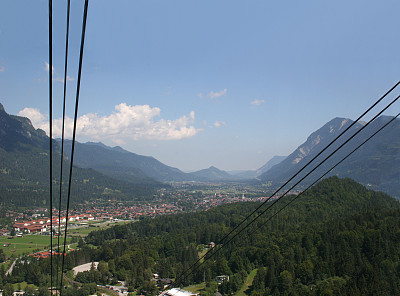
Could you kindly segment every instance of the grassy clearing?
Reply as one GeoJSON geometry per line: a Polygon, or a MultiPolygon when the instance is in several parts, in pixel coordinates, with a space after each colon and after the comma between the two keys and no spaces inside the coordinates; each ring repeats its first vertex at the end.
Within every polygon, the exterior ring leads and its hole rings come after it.
{"type": "Polygon", "coordinates": [[[12,262],[13,261],[9,260],[7,261],[6,261],[2,263],[0,263],[0,267],[3,266],[4,266],[4,270],[8,270],[10,267],[12,263],[12,262]]]}
{"type": "Polygon", "coordinates": [[[99,228],[89,227],[84,227],[77,229],[73,229],[69,231],[69,235],[71,236],[86,237],[90,232],[98,229],[99,228]]]}
{"type": "Polygon", "coordinates": [[[189,291],[193,293],[200,293],[200,291],[204,290],[206,286],[206,283],[205,282],[195,285],[188,286],[182,289],[189,291]]]}
{"type": "MultiPolygon", "coordinates": [[[[37,234],[32,234],[28,235],[24,235],[23,237],[13,237],[11,240],[6,237],[0,237],[0,248],[2,248],[7,258],[8,257],[19,257],[23,255],[31,254],[38,251],[42,251],[50,248],[50,236],[41,235],[37,234]]],[[[103,222],[91,223],[91,228],[89,225],[85,225],[85,227],[75,229],[75,228],[68,230],[69,233],[67,239],[67,244],[71,243],[71,237],[85,237],[91,232],[95,230],[105,229],[121,223],[128,223],[132,221],[103,222]]],[[[53,238],[53,248],[56,249],[57,248],[58,238],[53,238]]],[[[64,241],[64,237],[60,237],[60,245],[62,245],[64,241]]],[[[76,248],[77,244],[70,244],[72,249],[76,248]]]]}
{"type": "Polygon", "coordinates": [[[46,247],[50,245],[50,237],[48,236],[32,235],[28,235],[23,237],[15,237],[12,239],[0,238],[1,249],[2,248],[4,252],[7,257],[11,257],[11,255],[18,256],[28,253],[33,253],[34,250],[42,250],[46,248],[46,247]]]}
{"type": "Polygon", "coordinates": [[[257,269],[255,269],[251,271],[247,278],[242,287],[235,295],[238,296],[247,296],[250,294],[246,293],[248,290],[250,286],[251,288],[255,275],[256,277],[257,271],[257,269]]]}
{"type": "Polygon", "coordinates": [[[69,233],[70,236],[85,237],[91,232],[93,231],[105,229],[109,228],[116,225],[121,224],[129,223],[132,221],[118,221],[116,222],[110,221],[108,222],[99,222],[90,224],[84,227],[79,228],[70,230],[69,233]]]}
{"type": "MultiPolygon", "coordinates": [[[[4,252],[7,257],[12,257],[10,256],[17,257],[23,255],[32,253],[37,250],[44,250],[50,247],[50,236],[38,235],[26,235],[22,237],[13,237],[11,240],[6,237],[0,237],[0,248],[2,248],[4,252]]],[[[53,238],[53,247],[57,245],[58,238],[53,238]]],[[[60,238],[60,244],[64,241],[60,238]]],[[[69,239],[66,240],[69,242],[69,239]]]]}
{"type": "MultiPolygon", "coordinates": [[[[24,289],[28,286],[27,282],[23,281],[25,282],[21,282],[19,283],[13,284],[14,290],[26,290],[24,289]]],[[[38,287],[32,284],[30,284],[28,285],[34,288],[34,289],[38,289],[38,287]]]]}
{"type": "Polygon", "coordinates": [[[209,249],[207,248],[203,249],[202,251],[198,252],[198,257],[203,259],[200,260],[200,263],[203,263],[204,261],[204,260],[203,256],[207,253],[209,249]]]}

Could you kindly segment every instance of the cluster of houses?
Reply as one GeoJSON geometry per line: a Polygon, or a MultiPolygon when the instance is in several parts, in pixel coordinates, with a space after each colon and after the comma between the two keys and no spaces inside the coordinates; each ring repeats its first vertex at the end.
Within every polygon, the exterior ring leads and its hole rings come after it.
{"type": "MultiPolygon", "coordinates": [[[[55,251],[52,252],[52,253],[49,251],[41,251],[43,252],[38,252],[31,254],[27,255],[35,258],[46,258],[50,256],[52,254],[54,256],[62,256],[62,253],[58,253],[55,251]]],[[[71,251],[73,251],[73,249],[68,250],[71,251]]]]}
{"type": "MultiPolygon", "coordinates": [[[[50,229],[50,218],[44,218],[42,219],[27,221],[18,222],[14,223],[13,227],[16,232],[23,233],[48,233],[50,229]]],[[[90,214],[82,214],[80,215],[76,215],[68,217],[68,222],[83,221],[87,221],[94,220],[94,216],[90,214]]],[[[53,227],[59,227],[59,219],[55,217],[52,221],[53,227]]],[[[60,218],[61,226],[65,225],[67,218],[65,217],[60,218]]]]}

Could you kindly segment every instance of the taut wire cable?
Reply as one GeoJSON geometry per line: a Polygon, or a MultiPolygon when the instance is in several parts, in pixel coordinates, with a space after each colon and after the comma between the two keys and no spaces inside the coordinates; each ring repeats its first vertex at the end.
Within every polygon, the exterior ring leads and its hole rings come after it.
{"type": "Polygon", "coordinates": [[[71,153],[70,168],[69,176],[68,191],[66,213],[66,218],[64,238],[62,262],[61,277],[61,287],[60,294],[61,296],[63,291],[62,287],[65,258],[66,246],[67,235],[68,227],[68,217],[70,201],[71,190],[72,176],[73,167],[74,153],[76,134],[77,119],[78,113],[79,99],[81,78],[82,66],[84,47],[85,36],[88,7],[88,0],[85,0],[82,29],[81,42],[80,52],[78,73],[76,94],[75,109],[74,119],[73,134],[71,153]]]}
{"type": "Polygon", "coordinates": [[[63,108],[62,131],[62,139],[61,150],[60,173],[60,184],[59,201],[58,224],[57,257],[57,269],[56,267],[57,272],[56,283],[60,282],[58,278],[59,273],[60,249],[61,222],[62,195],[63,173],[64,148],[64,140],[65,120],[66,98],[67,75],[68,63],[68,55],[69,33],[70,7],[70,0],[67,0],[67,13],[66,26],[67,24],[66,33],[65,58],[64,75],[63,101],[63,108]]]}
{"type": "Polygon", "coordinates": [[[53,141],[52,136],[52,120],[53,116],[52,109],[53,109],[52,102],[52,72],[53,68],[52,61],[52,0],[49,0],[48,5],[49,3],[49,150],[50,148],[49,155],[50,155],[49,178],[50,201],[49,205],[50,209],[50,254],[51,268],[50,272],[51,292],[53,291],[53,222],[53,217],[52,213],[53,207],[53,182],[52,178],[53,174],[53,169],[52,165],[53,161],[52,159],[53,157],[52,152],[53,148],[52,141],[53,141]]]}

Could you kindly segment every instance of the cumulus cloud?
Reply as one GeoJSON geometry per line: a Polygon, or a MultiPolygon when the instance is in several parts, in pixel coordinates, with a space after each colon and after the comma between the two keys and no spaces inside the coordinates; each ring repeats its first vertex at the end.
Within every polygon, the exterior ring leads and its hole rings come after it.
{"type": "Polygon", "coordinates": [[[40,129],[46,130],[42,127],[46,124],[48,125],[48,118],[44,117],[46,116],[42,114],[41,113],[38,109],[32,108],[24,108],[23,110],[19,111],[17,115],[20,116],[29,118],[34,126],[37,128],[42,128],[40,129]],[[47,124],[46,122],[47,120],[47,124]]]}
{"type": "Polygon", "coordinates": [[[0,72],[4,72],[5,70],[5,66],[0,66],[0,72]]]}
{"type": "Polygon", "coordinates": [[[226,87],[225,89],[221,90],[222,91],[216,92],[212,91],[208,93],[208,97],[213,99],[216,98],[226,95],[227,91],[226,87]]]}
{"type": "Polygon", "coordinates": [[[260,100],[256,99],[252,101],[251,104],[257,106],[258,106],[264,103],[264,100],[260,100]]]}
{"type": "MultiPolygon", "coordinates": [[[[139,105],[131,106],[124,103],[115,106],[115,111],[111,114],[107,116],[100,116],[94,113],[90,113],[80,116],[77,121],[77,136],[86,138],[92,140],[101,140],[108,139],[118,144],[124,143],[127,139],[140,140],[144,139],[161,140],[175,140],[192,137],[198,133],[202,129],[196,129],[192,124],[195,118],[195,112],[193,111],[187,116],[185,115],[179,118],[172,120],[161,119],[157,120],[155,118],[160,116],[162,110],[156,106],[152,108],[148,105],[139,105]]],[[[48,133],[49,128],[45,118],[37,109],[30,108],[26,108],[18,113],[18,115],[30,118],[35,127],[43,129],[48,133]]],[[[53,137],[60,137],[62,126],[62,118],[53,120],[53,137]]],[[[73,129],[73,118],[66,117],[65,128],[66,137],[71,138],[73,129]]]]}
{"type": "Polygon", "coordinates": [[[219,128],[223,126],[226,126],[226,122],[222,121],[217,121],[214,123],[214,127],[219,128]]]}

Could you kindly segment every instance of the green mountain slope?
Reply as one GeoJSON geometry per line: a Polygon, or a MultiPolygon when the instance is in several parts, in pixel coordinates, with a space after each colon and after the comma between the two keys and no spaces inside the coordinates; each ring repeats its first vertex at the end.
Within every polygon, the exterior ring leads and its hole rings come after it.
{"type": "MultiPolygon", "coordinates": [[[[341,179],[332,177],[322,181],[277,216],[269,220],[270,216],[283,205],[295,197],[290,195],[231,243],[227,244],[213,257],[180,282],[184,285],[198,284],[205,279],[207,283],[204,296],[214,294],[213,286],[217,275],[229,275],[230,280],[218,286],[218,291],[224,295],[231,295],[239,290],[248,274],[257,267],[258,271],[249,293],[256,295],[309,295],[309,291],[314,291],[315,295],[399,295],[400,285],[397,284],[400,276],[400,242],[399,238],[400,207],[397,201],[386,194],[372,191],[349,179],[341,179]]],[[[198,251],[211,242],[218,242],[249,213],[259,204],[253,203],[240,203],[220,206],[205,212],[160,217],[91,233],[87,238],[87,242],[98,246],[97,258],[105,260],[111,266],[115,267],[113,276],[125,279],[131,288],[142,289],[155,289],[154,286],[137,282],[135,275],[141,274],[145,283],[151,283],[151,277],[146,276],[145,269],[157,273],[162,277],[176,278],[198,259],[198,251]]]]}
{"type": "MultiPolygon", "coordinates": [[[[112,148],[100,143],[92,143],[78,143],[76,147],[76,164],[85,168],[92,168],[111,176],[117,176],[126,181],[137,183],[138,182],[147,182],[154,183],[156,179],[158,182],[171,181],[182,181],[186,180],[188,175],[176,168],[171,167],[164,164],[152,157],[139,155],[122,149],[123,148],[117,147],[112,148]]],[[[66,154],[70,153],[71,142],[70,141],[66,143],[66,154]]]]}
{"type": "MultiPolygon", "coordinates": [[[[110,147],[100,143],[95,143],[89,142],[87,143],[76,143],[75,150],[75,163],[79,166],[85,168],[92,168],[106,175],[119,179],[133,183],[147,183],[152,184],[160,182],[199,181],[214,182],[234,180],[240,179],[229,174],[214,167],[190,173],[185,173],[176,168],[165,165],[156,159],[150,156],[139,155],[125,150],[120,147],[110,147]]],[[[71,146],[71,141],[66,141],[65,149],[66,155],[70,154],[71,146]]]]}
{"type": "MultiPolygon", "coordinates": [[[[0,112],[0,204],[10,207],[17,206],[44,206],[48,204],[49,200],[49,139],[43,131],[34,129],[29,120],[21,117],[8,115],[1,105],[0,112]]],[[[146,184],[133,184],[108,177],[92,169],[84,169],[75,167],[73,171],[72,190],[72,198],[77,202],[93,199],[122,199],[126,200],[139,199],[145,199],[152,196],[155,191],[153,186],[146,184]]],[[[53,172],[54,196],[59,196],[59,185],[60,147],[54,140],[53,172]]],[[[64,166],[64,184],[68,184],[69,162],[65,159],[64,166]]],[[[68,188],[64,186],[64,194],[68,188]]]]}
{"type": "MultiPolygon", "coordinates": [[[[205,283],[201,295],[214,295],[217,289],[223,295],[234,295],[243,285],[250,272],[257,270],[252,283],[246,293],[253,295],[400,295],[400,261],[400,207],[396,200],[385,194],[369,190],[351,180],[332,177],[319,183],[277,216],[269,220],[270,216],[281,206],[295,197],[289,195],[278,207],[259,219],[257,223],[244,232],[231,243],[217,244],[217,248],[224,246],[213,256],[207,256],[202,265],[193,265],[207,249],[210,242],[218,242],[259,204],[255,203],[239,203],[225,205],[203,212],[164,216],[93,232],[85,240],[93,246],[84,246],[79,250],[68,254],[65,261],[67,269],[89,261],[101,261],[101,268],[78,275],[80,281],[106,285],[123,279],[129,288],[147,295],[160,293],[154,282],[153,272],[161,278],[180,279],[178,283],[184,286],[205,283]],[[218,285],[215,278],[220,275],[229,275],[229,280],[218,285]],[[195,266],[185,277],[180,277],[183,271],[195,266]]],[[[42,261],[27,259],[30,263],[18,262],[11,276],[6,278],[2,282],[24,281],[37,286],[40,276],[32,277],[30,270],[39,275],[49,275],[49,259],[42,261]]]]}

